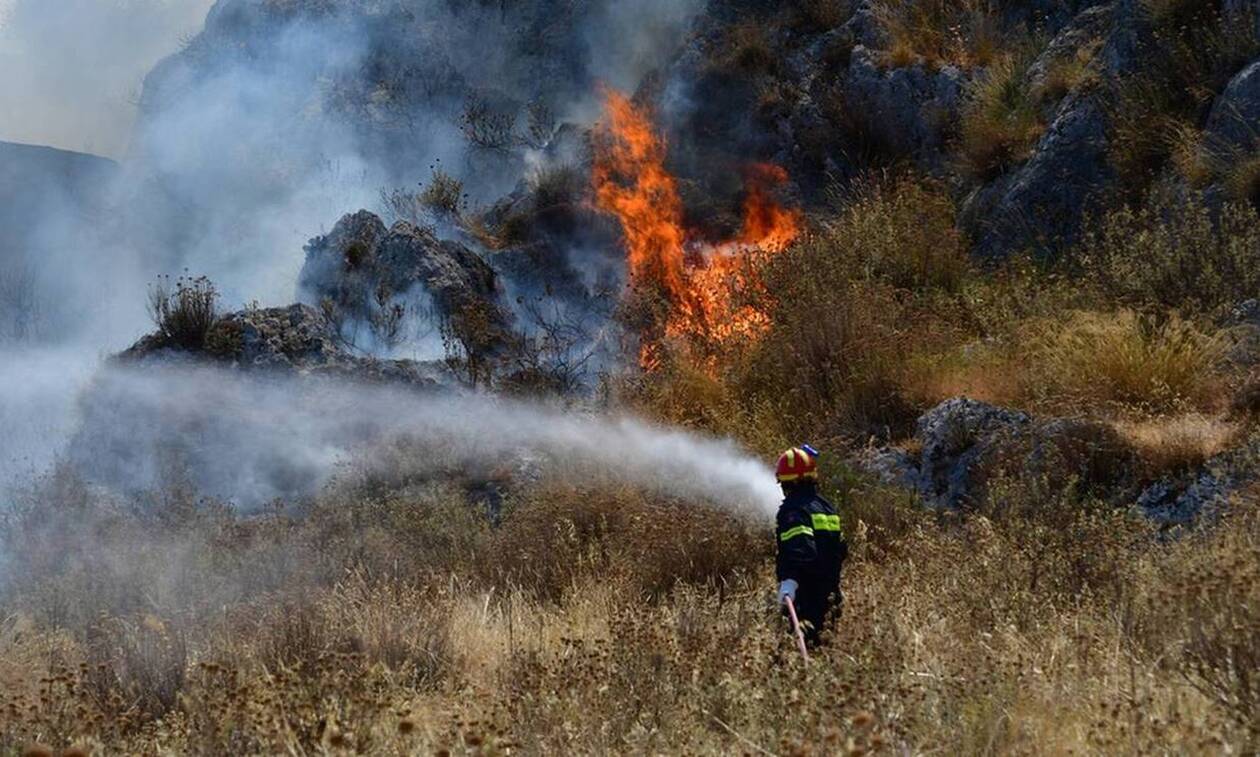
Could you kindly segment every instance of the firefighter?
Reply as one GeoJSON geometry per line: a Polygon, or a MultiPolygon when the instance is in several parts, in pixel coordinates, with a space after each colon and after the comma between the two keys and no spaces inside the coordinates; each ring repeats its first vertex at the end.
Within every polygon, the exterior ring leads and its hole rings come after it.
{"type": "Polygon", "coordinates": [[[778,511],[776,521],[778,597],[785,614],[787,599],[791,597],[804,631],[807,644],[817,646],[831,610],[841,604],[840,578],[841,568],[847,556],[847,545],[840,528],[840,519],[835,508],[818,493],[817,451],[807,445],[785,451],[780,457],[776,467],[776,475],[784,493],[784,499],[778,511]]]}

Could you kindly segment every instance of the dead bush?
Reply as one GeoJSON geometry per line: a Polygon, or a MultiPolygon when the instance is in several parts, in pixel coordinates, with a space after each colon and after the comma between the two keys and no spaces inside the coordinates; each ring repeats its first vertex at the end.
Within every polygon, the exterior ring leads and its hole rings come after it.
{"type": "MultiPolygon", "coordinates": [[[[189,662],[187,642],[183,629],[170,624],[150,613],[137,618],[104,618],[88,627],[86,641],[89,676],[87,682],[98,701],[105,702],[112,699],[138,709],[145,719],[156,719],[175,707],[186,677],[189,662]]],[[[122,715],[124,711],[120,710],[113,715],[122,715]]]]}
{"type": "Polygon", "coordinates": [[[1167,556],[1162,563],[1157,585],[1149,598],[1152,625],[1160,626],[1165,640],[1172,642],[1175,670],[1213,702],[1224,708],[1238,724],[1254,730],[1260,722],[1260,681],[1256,681],[1256,671],[1260,669],[1260,520],[1252,508],[1243,508],[1230,517],[1226,528],[1192,538],[1185,548],[1167,556]]]}
{"type": "Polygon", "coordinates": [[[623,486],[567,484],[551,481],[518,497],[506,510],[502,531],[489,535],[481,552],[496,556],[481,569],[494,584],[518,587],[539,598],[557,602],[587,579],[627,580],[634,591],[660,599],[680,584],[716,587],[751,569],[757,559],[765,554],[765,541],[750,525],[726,518],[721,529],[705,528],[716,512],[702,504],[657,500],[623,486]]]}
{"type": "Polygon", "coordinates": [[[485,150],[501,152],[509,149],[516,142],[515,127],[517,118],[516,114],[497,109],[484,99],[477,97],[472,97],[466,102],[458,124],[461,131],[471,147],[485,150]]]}
{"type": "Polygon", "coordinates": [[[840,26],[852,16],[853,6],[851,0],[799,0],[790,5],[790,15],[788,21],[794,28],[804,32],[825,32],[840,26]]]}
{"type": "Polygon", "coordinates": [[[218,318],[218,291],[207,277],[179,276],[172,287],[169,277],[159,278],[149,289],[147,306],[151,318],[161,337],[166,343],[188,350],[201,350],[205,345],[206,337],[218,318]]]}
{"type": "Polygon", "coordinates": [[[540,210],[573,204],[582,192],[583,181],[578,169],[571,165],[561,163],[546,166],[538,170],[531,179],[534,196],[533,198],[535,209],[540,210]]]}
{"type": "Polygon", "coordinates": [[[768,74],[776,72],[780,63],[771,34],[772,29],[768,25],[756,20],[749,20],[730,27],[718,49],[714,62],[721,70],[734,72],[749,76],[768,74]]]}
{"type": "Polygon", "coordinates": [[[467,196],[463,190],[463,182],[438,167],[433,167],[428,185],[424,186],[419,196],[419,202],[439,217],[453,217],[458,216],[467,196]]]}

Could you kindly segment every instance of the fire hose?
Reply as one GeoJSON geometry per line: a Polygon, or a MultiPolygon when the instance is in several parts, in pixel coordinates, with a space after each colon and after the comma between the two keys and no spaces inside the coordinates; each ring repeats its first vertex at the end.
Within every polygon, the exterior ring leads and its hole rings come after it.
{"type": "Polygon", "coordinates": [[[797,644],[800,651],[805,662],[809,663],[809,657],[803,632],[798,617],[793,600],[791,596],[786,596],[785,599],[797,644]]]}

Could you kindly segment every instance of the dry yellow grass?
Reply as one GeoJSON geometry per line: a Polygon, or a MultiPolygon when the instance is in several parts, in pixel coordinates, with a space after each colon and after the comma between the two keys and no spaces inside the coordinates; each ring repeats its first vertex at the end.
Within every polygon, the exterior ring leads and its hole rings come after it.
{"type": "Polygon", "coordinates": [[[1113,312],[1076,312],[1064,318],[1026,324],[1024,330],[1032,386],[1047,399],[1062,404],[1102,406],[1129,406],[1157,412],[1188,405],[1208,410],[1221,402],[1226,390],[1217,369],[1226,351],[1224,338],[1173,315],[1153,319],[1125,309],[1113,312]]]}
{"type": "Polygon", "coordinates": [[[1225,418],[1194,413],[1189,413],[1168,417],[1146,418],[1138,420],[1123,420],[1116,423],[1117,430],[1149,465],[1156,474],[1189,470],[1201,465],[1212,457],[1229,449],[1237,442],[1243,430],[1242,423],[1225,418]]]}
{"type": "Polygon", "coordinates": [[[930,66],[956,65],[965,69],[988,65],[999,58],[1008,45],[998,6],[987,0],[927,0],[923,2],[898,2],[894,0],[883,0],[872,5],[876,16],[888,36],[888,65],[897,66],[925,63],[930,66]]]}
{"type": "MultiPolygon", "coordinates": [[[[90,647],[72,634],[32,626],[26,615],[10,615],[0,639],[6,686],[0,698],[0,739],[7,750],[38,742],[60,750],[72,744],[98,752],[299,753],[722,753],[763,750],[779,754],[830,754],[849,751],[1056,754],[1249,749],[1257,722],[1231,661],[1260,651],[1237,624],[1257,622],[1260,530],[1253,514],[1228,529],[1155,551],[1138,526],[1123,518],[1066,514],[1044,521],[925,521],[885,544],[875,544],[867,528],[853,526],[854,557],[846,576],[847,612],[809,668],[801,665],[769,604],[769,564],[717,591],[680,587],[660,602],[647,602],[623,581],[591,573],[576,579],[557,603],[455,575],[433,577],[423,586],[354,573],[313,594],[307,607],[317,643],[282,665],[259,653],[282,620],[264,609],[262,625],[185,627],[191,646],[178,702],[158,719],[143,715],[94,673],[90,647]],[[416,639],[441,638],[445,663],[436,677],[415,676],[416,639]],[[1049,526],[1065,535],[1046,544],[1049,526]]],[[[715,527],[731,524],[724,516],[710,516],[715,527]]],[[[141,632],[129,625],[121,644],[141,632]]],[[[178,616],[161,620],[173,632],[178,616]]]]}

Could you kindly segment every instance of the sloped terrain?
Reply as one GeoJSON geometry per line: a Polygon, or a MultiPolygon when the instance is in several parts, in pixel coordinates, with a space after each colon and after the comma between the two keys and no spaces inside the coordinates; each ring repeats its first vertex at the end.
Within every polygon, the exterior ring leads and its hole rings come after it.
{"type": "Polygon", "coordinates": [[[257,254],[253,231],[301,222],[301,240],[273,251],[291,277],[293,298],[242,306],[196,270],[148,289],[154,331],[111,359],[76,401],[82,422],[57,466],[14,487],[0,527],[0,750],[193,753],[550,754],[1254,753],[1260,745],[1260,515],[1260,6],[1250,1],[710,0],[706,3],[219,0],[201,33],[148,77],[134,165],[148,178],[135,206],[180,220],[163,239],[174,259],[257,254]],[[773,602],[773,455],[804,440],[820,448],[824,493],[838,505],[849,544],[844,611],[807,664],[801,661],[773,602]],[[338,189],[341,162],[382,185],[378,197],[338,189]],[[334,206],[310,202],[310,188],[333,189],[334,206]]]}

